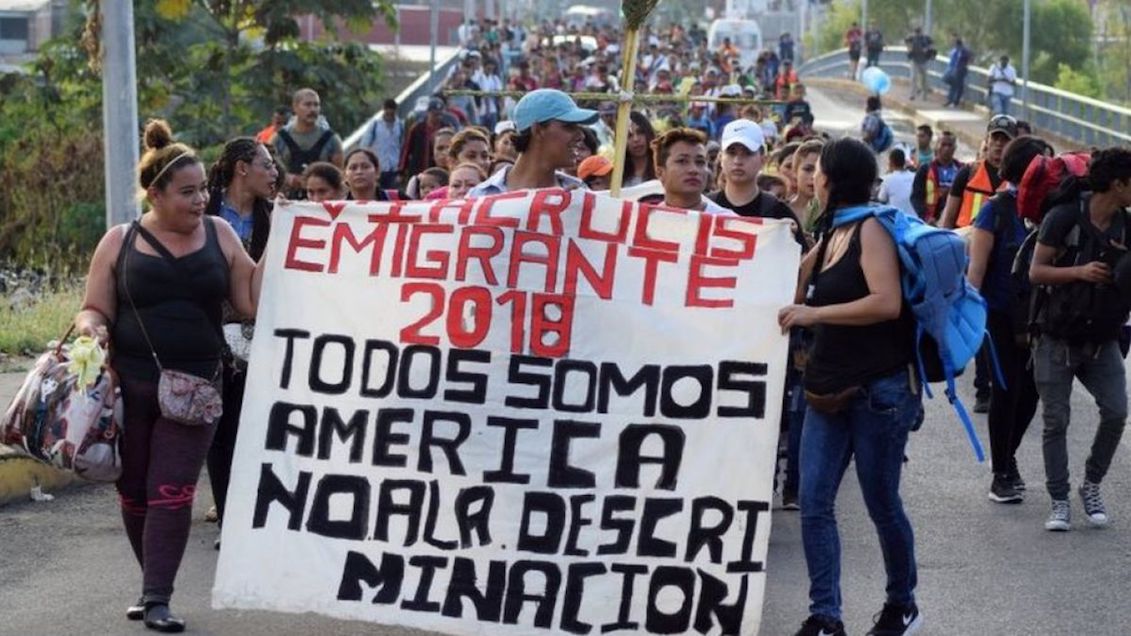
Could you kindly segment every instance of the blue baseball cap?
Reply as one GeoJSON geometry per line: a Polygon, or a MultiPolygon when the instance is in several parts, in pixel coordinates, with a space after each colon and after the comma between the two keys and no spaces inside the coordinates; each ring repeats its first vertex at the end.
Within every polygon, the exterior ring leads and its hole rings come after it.
{"type": "Polygon", "coordinates": [[[579,108],[570,96],[560,91],[552,89],[538,89],[525,94],[515,106],[512,118],[519,133],[527,130],[537,123],[543,123],[556,120],[568,123],[587,124],[595,122],[598,117],[597,111],[579,108]]]}

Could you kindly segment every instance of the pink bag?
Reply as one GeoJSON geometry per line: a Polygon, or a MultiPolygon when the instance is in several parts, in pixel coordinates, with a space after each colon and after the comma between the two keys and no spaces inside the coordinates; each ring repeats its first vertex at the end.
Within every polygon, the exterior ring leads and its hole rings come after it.
{"type": "Polygon", "coordinates": [[[0,442],[20,448],[36,459],[91,481],[112,482],[118,479],[122,469],[118,443],[122,435],[123,411],[117,379],[109,367],[104,367],[101,374],[89,388],[76,390],[78,378],[66,370],[69,362],[63,343],[70,336],[70,329],[59,345],[41,355],[27,376],[0,423],[0,442]]]}
{"type": "Polygon", "coordinates": [[[162,368],[160,375],[158,389],[158,402],[163,417],[184,425],[193,426],[211,425],[220,418],[223,408],[218,371],[212,380],[186,372],[162,368]]]}

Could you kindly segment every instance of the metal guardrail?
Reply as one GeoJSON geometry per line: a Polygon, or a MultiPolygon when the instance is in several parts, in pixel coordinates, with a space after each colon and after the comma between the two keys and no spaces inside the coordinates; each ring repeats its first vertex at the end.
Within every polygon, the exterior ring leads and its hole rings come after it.
{"type": "MultiPolygon", "coordinates": [[[[1018,84],[1011,107],[1013,112],[1030,121],[1036,130],[1045,130],[1086,147],[1105,147],[1131,144],[1131,109],[1114,105],[1035,82],[1028,82],[1029,100],[1027,113],[1021,114],[1022,85],[1018,84]]],[[[797,68],[801,77],[847,77],[849,62],[846,47],[811,59],[797,68]]],[[[907,48],[902,46],[885,47],[879,66],[892,77],[911,80],[912,63],[907,58],[907,48]]],[[[969,66],[964,98],[982,104],[987,103],[989,70],[983,67],[969,66]]],[[[945,92],[950,88],[941,80],[949,62],[947,57],[940,55],[927,64],[928,82],[931,88],[945,92]]]]}
{"type": "MultiPolygon", "coordinates": [[[[413,111],[419,98],[432,95],[440,85],[444,82],[453,66],[459,63],[461,50],[456,50],[444,59],[438,59],[435,73],[425,72],[413,82],[395,98],[398,105],[398,117],[404,119],[413,111]]],[[[382,111],[378,109],[375,114],[360,126],[343,141],[343,146],[347,152],[355,147],[374,120],[382,116],[382,111]]]]}

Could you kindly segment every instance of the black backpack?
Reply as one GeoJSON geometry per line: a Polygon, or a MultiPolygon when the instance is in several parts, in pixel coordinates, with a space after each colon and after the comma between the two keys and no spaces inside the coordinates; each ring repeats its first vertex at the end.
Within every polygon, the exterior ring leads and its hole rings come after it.
{"type": "Polygon", "coordinates": [[[277,134],[289,150],[289,156],[286,166],[287,172],[291,174],[302,174],[307,166],[320,160],[323,150],[333,137],[333,131],[326,130],[310,148],[304,149],[299,146],[291,134],[284,129],[278,129],[277,134]]]}
{"type": "MultiPolygon", "coordinates": [[[[1075,344],[1087,342],[1100,342],[1120,335],[1121,327],[1128,320],[1129,307],[1113,285],[1102,285],[1080,281],[1056,286],[1031,285],[1027,330],[1031,336],[1046,335],[1075,344]]],[[[1065,253],[1057,259],[1057,266],[1063,267],[1080,265],[1099,260],[1107,262],[1113,267],[1124,252],[1109,248],[1089,220],[1085,197],[1080,197],[1077,204],[1079,208],[1077,222],[1065,237],[1064,243],[1065,253]]],[[[1039,227],[1031,232],[1019,250],[1014,262],[1013,275],[1029,284],[1028,273],[1036,246],[1039,227]]],[[[1123,210],[1122,244],[1126,245],[1131,224],[1131,215],[1123,210]]]]}

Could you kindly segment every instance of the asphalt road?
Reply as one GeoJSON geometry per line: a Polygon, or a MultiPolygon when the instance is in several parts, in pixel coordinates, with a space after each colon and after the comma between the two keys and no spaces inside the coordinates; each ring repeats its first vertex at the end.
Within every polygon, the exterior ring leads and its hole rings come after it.
{"type": "MultiPolygon", "coordinates": [[[[943,398],[927,402],[927,422],[911,439],[904,475],[904,499],[915,529],[919,568],[918,600],[925,620],[923,634],[992,636],[1081,634],[1131,635],[1131,607],[1126,592],[1131,560],[1131,448],[1125,440],[1103,487],[1113,522],[1103,530],[1085,526],[1078,500],[1073,501],[1076,523],[1069,533],[1048,533],[1042,528],[1049,504],[1043,490],[1039,414],[1019,451],[1019,466],[1031,489],[1025,503],[1007,507],[988,501],[989,467],[975,462],[960,425],[943,398]]],[[[147,634],[143,626],[125,621],[123,611],[140,589],[140,575],[120,526],[115,493],[110,486],[82,486],[58,493],[55,502],[19,502],[0,509],[0,635],[147,634]]],[[[189,621],[189,633],[249,636],[380,634],[398,636],[425,632],[327,619],[318,616],[211,610],[209,601],[217,554],[211,546],[219,530],[202,520],[211,496],[203,478],[188,549],[177,582],[174,609],[189,621]]],[[[850,634],[866,632],[883,601],[884,573],[878,545],[850,468],[841,491],[839,510],[843,556],[844,617],[850,634]]],[[[762,635],[791,635],[807,614],[807,584],[797,512],[773,511],[762,635]]],[[[1073,485],[1078,484],[1098,416],[1090,397],[1077,386],[1069,437],[1073,485]]],[[[828,97],[821,107],[846,121],[858,110],[828,97]]],[[[972,405],[968,376],[961,385],[972,405]]],[[[976,416],[985,442],[984,416],[976,416]]]]}

